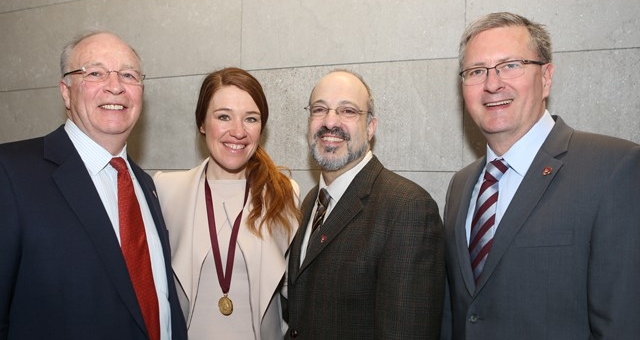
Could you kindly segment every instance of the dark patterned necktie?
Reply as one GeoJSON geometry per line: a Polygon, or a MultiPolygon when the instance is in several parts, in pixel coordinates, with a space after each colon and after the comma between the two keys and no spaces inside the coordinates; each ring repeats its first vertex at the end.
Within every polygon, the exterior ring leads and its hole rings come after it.
{"type": "Polygon", "coordinates": [[[324,218],[327,209],[331,198],[327,190],[324,187],[320,192],[317,201],[317,206],[316,213],[313,220],[312,229],[311,235],[322,225],[324,218]]]}
{"type": "Polygon", "coordinates": [[[493,241],[493,236],[495,232],[495,215],[498,196],[498,182],[502,176],[508,169],[508,165],[501,159],[496,159],[486,165],[486,169],[484,175],[484,179],[481,185],[478,195],[471,225],[471,229],[469,245],[469,250],[472,268],[475,281],[477,282],[481,274],[493,241]]]}
{"type": "Polygon", "coordinates": [[[118,204],[121,247],[126,264],[150,340],[160,340],[159,311],[158,299],[153,278],[149,250],[143,221],[138,201],[135,195],[133,184],[125,160],[119,157],[111,159],[110,163],[118,172],[118,204]]]}

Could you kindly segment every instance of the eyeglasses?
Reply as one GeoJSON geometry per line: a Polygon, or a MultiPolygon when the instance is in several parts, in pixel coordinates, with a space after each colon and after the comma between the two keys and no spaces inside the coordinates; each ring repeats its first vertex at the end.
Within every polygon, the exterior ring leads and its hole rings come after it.
{"type": "Polygon", "coordinates": [[[113,70],[110,71],[103,67],[99,66],[91,66],[89,67],[83,67],[79,69],[67,72],[63,74],[63,78],[69,75],[77,74],[82,76],[85,81],[90,82],[103,82],[107,80],[111,72],[114,72],[118,75],[120,82],[131,85],[142,85],[145,75],[134,69],[129,69],[117,71],[113,70]]]}
{"type": "Polygon", "coordinates": [[[353,121],[357,119],[359,115],[371,112],[364,110],[360,110],[350,106],[339,106],[334,109],[321,105],[310,105],[304,108],[309,111],[310,119],[316,120],[323,119],[328,115],[329,111],[334,110],[339,117],[343,121],[353,121]]]}
{"type": "Polygon", "coordinates": [[[466,69],[459,73],[462,78],[462,83],[467,86],[472,85],[476,85],[485,82],[488,76],[489,70],[494,69],[496,70],[496,74],[502,79],[509,79],[518,77],[524,75],[524,66],[528,64],[540,65],[541,66],[547,64],[546,62],[530,60],[509,60],[497,64],[493,67],[474,67],[466,69]]]}

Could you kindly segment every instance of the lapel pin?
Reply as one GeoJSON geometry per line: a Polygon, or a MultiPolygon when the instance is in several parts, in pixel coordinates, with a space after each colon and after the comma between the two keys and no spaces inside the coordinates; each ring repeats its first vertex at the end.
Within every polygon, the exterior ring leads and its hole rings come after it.
{"type": "Polygon", "coordinates": [[[321,237],[320,242],[322,243],[326,242],[327,238],[327,236],[323,234],[322,236],[321,234],[321,237]]]}
{"type": "Polygon", "coordinates": [[[546,168],[545,166],[542,172],[542,175],[545,176],[546,176],[550,174],[551,174],[553,169],[552,168],[547,166],[546,168]]]}

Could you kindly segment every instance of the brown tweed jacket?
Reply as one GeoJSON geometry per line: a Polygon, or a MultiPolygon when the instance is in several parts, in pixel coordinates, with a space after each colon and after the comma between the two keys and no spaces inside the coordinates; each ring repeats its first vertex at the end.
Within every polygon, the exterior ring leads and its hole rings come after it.
{"type": "Polygon", "coordinates": [[[319,190],[317,186],[310,191],[301,206],[304,218],[291,247],[288,280],[288,303],[289,327],[284,339],[438,339],[440,329],[444,283],[444,251],[443,228],[436,203],[425,190],[416,184],[388,170],[374,157],[353,180],[345,193],[326,219],[321,229],[312,236],[304,263],[300,264],[301,243],[319,190]]]}

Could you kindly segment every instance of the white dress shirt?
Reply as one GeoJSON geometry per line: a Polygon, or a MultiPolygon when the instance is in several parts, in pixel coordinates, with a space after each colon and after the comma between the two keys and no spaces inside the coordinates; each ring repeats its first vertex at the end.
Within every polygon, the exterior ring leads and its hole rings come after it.
{"type": "MultiPolygon", "coordinates": [[[[372,152],[369,150],[365,155],[362,160],[351,169],[347,171],[338,177],[329,185],[326,184],[322,175],[320,177],[318,194],[323,187],[327,190],[331,198],[325,214],[323,221],[328,217],[332,210],[344,194],[355,177],[366,165],[373,157],[372,152]]],[[[309,239],[311,235],[311,225],[313,222],[313,218],[310,218],[307,228],[306,227],[300,255],[300,264],[302,264],[306,255],[309,239]]],[[[317,208],[317,204],[316,202],[310,216],[314,216],[317,208]]]]}
{"type": "Polygon", "coordinates": [[[100,197],[112,224],[116,237],[120,241],[117,193],[117,171],[109,163],[113,157],[122,157],[127,164],[133,183],[135,193],[139,203],[144,224],[151,261],[153,277],[158,297],[161,334],[161,340],[171,339],[171,319],[166,272],[163,251],[155,224],[141,187],[128,162],[126,151],[126,145],[118,155],[114,156],[82,132],[71,120],[67,119],[65,126],[65,130],[79,154],[85,165],[100,197]]]}

